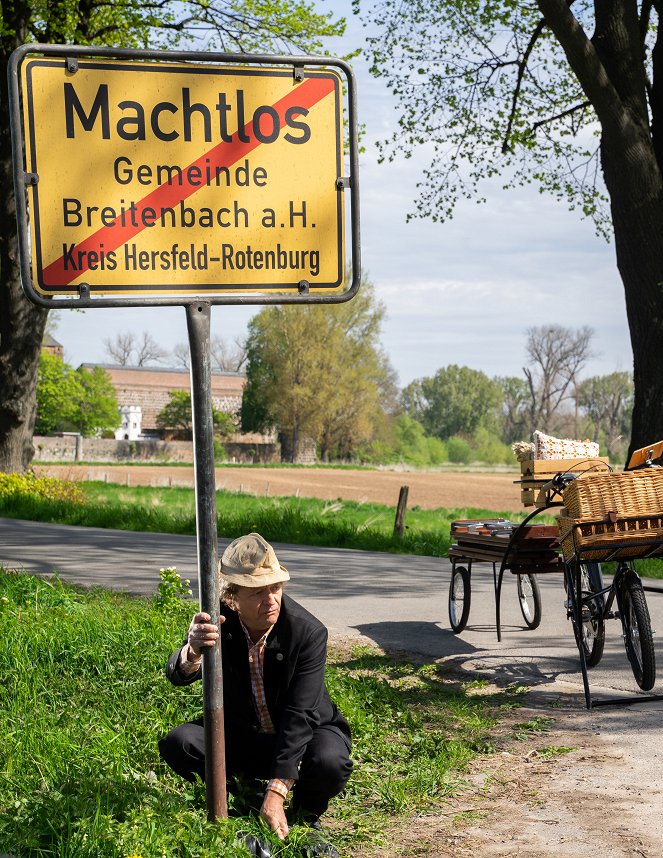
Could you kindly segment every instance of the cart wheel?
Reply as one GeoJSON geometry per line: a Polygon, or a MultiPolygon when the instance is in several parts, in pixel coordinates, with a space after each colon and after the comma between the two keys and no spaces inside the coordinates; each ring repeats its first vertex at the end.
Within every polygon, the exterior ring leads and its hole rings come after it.
{"type": "Polygon", "coordinates": [[[655,659],[653,639],[650,618],[645,596],[640,579],[632,569],[628,569],[618,587],[617,595],[624,636],[626,652],[637,684],[644,691],[650,690],[655,682],[655,659]]]}
{"type": "MultiPolygon", "coordinates": [[[[577,628],[575,614],[571,611],[569,615],[572,621],[577,644],[584,650],[586,667],[594,667],[599,663],[603,655],[605,640],[605,628],[604,615],[605,599],[602,594],[592,598],[593,594],[600,593],[603,589],[603,578],[600,564],[593,562],[580,565],[580,576],[582,599],[582,620],[580,629],[577,628]]],[[[564,587],[568,594],[567,578],[565,574],[564,579],[564,587]]]]}
{"type": "Polygon", "coordinates": [[[521,612],[526,624],[529,629],[535,629],[539,626],[542,616],[542,609],[540,593],[538,583],[534,574],[527,573],[517,575],[517,590],[521,612]]]}
{"type": "Polygon", "coordinates": [[[448,609],[450,624],[454,633],[462,632],[468,621],[471,599],[471,593],[470,574],[467,568],[462,566],[453,566],[449,592],[448,609]]]}

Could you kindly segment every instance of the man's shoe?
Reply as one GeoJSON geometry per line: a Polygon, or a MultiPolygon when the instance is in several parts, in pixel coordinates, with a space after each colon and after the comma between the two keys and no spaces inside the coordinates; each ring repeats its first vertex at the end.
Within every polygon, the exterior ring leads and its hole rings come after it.
{"type": "Polygon", "coordinates": [[[318,858],[318,856],[325,856],[325,858],[340,858],[339,854],[335,847],[324,839],[322,835],[322,826],[318,818],[309,823],[310,831],[307,835],[306,841],[302,845],[302,854],[308,858],[318,858]]]}
{"type": "Polygon", "coordinates": [[[271,846],[252,835],[241,832],[237,834],[237,839],[241,840],[248,849],[251,856],[255,858],[272,858],[271,846]]]}

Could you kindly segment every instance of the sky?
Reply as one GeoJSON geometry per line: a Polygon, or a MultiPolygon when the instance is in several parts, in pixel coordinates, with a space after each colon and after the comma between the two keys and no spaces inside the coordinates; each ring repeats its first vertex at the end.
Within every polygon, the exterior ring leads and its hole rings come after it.
{"type": "MultiPolygon", "coordinates": [[[[382,81],[372,78],[362,57],[351,62],[357,82],[359,120],[366,128],[359,168],[362,266],[387,310],[380,341],[403,386],[450,364],[466,365],[492,376],[521,375],[525,359],[525,331],[535,325],[558,324],[574,328],[588,325],[596,332],[592,342],[594,355],[583,372],[587,376],[632,369],[632,356],[626,320],[623,288],[616,267],[613,245],[595,234],[593,224],[532,188],[504,192],[498,183],[487,191],[487,203],[460,202],[451,222],[437,223],[417,218],[406,223],[406,215],[414,210],[417,183],[427,162],[425,151],[387,164],[378,163],[376,141],[389,135],[398,120],[398,105],[382,81]]],[[[187,340],[184,308],[93,308],[85,312],[60,311],[54,337],[64,345],[66,360],[73,364],[110,362],[103,342],[129,330],[139,336],[146,330],[167,350],[187,340]]],[[[247,323],[260,307],[216,306],[212,308],[212,335],[231,340],[245,335],[247,323]]],[[[348,2],[324,0],[320,8],[334,8],[349,17],[346,36],[332,47],[339,55],[364,43],[362,24],[347,12],[348,2]]]]}

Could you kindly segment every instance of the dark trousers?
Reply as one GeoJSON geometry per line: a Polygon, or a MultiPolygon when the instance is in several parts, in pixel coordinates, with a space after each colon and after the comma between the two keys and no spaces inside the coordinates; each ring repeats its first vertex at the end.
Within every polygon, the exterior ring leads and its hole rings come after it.
{"type": "MultiPolygon", "coordinates": [[[[315,728],[302,760],[298,778],[292,793],[291,810],[300,813],[305,817],[317,818],[327,810],[330,799],[342,791],[350,776],[353,764],[349,756],[350,740],[334,725],[315,728]]],[[[238,775],[254,779],[269,779],[272,775],[270,768],[275,742],[274,735],[250,732],[244,733],[226,731],[226,772],[228,779],[238,775]]],[[[159,751],[164,761],[178,774],[191,782],[196,775],[205,780],[205,741],[202,718],[175,728],[159,741],[159,751]]]]}

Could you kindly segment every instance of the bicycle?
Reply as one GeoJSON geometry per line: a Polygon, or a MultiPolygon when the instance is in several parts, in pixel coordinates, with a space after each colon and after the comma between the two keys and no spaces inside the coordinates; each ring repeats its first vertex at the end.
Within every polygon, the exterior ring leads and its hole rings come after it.
{"type": "MultiPolygon", "coordinates": [[[[629,521],[638,522],[639,516],[621,517],[624,528],[623,540],[616,539],[609,547],[598,550],[593,545],[583,545],[580,525],[574,525],[569,534],[573,544],[573,551],[565,557],[564,568],[565,604],[580,654],[588,708],[590,699],[586,668],[597,666],[603,654],[605,641],[605,620],[620,619],[626,654],[637,685],[644,691],[649,691],[655,685],[656,671],[653,633],[643,585],[633,563],[633,556],[648,556],[660,552],[661,540],[641,541],[635,550],[629,539],[629,521]],[[614,560],[617,565],[610,584],[605,586],[601,566],[596,557],[606,561],[614,560]]],[[[551,489],[561,495],[576,477],[572,474],[558,474],[551,482],[551,489]]],[[[615,514],[613,523],[618,520],[615,514]]]]}
{"type": "Polygon", "coordinates": [[[650,618],[642,582],[632,563],[623,559],[617,561],[617,568],[608,587],[604,586],[600,564],[596,563],[568,563],[565,568],[565,586],[567,593],[567,616],[571,620],[576,641],[582,657],[587,667],[595,667],[600,661],[603,653],[605,638],[605,620],[616,618],[620,619],[626,653],[636,682],[642,690],[647,691],[654,687],[656,674],[654,642],[650,618]]]}

